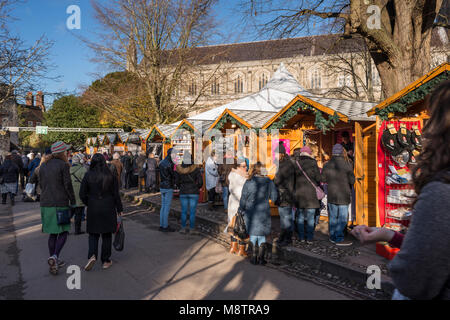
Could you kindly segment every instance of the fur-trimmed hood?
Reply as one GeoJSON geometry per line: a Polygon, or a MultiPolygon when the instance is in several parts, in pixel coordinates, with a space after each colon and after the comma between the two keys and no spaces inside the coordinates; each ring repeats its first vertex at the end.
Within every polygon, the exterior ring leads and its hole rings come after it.
{"type": "Polygon", "coordinates": [[[195,171],[197,169],[202,167],[199,165],[193,164],[191,165],[185,166],[181,165],[177,165],[176,168],[176,172],[180,174],[189,174],[195,171]]]}

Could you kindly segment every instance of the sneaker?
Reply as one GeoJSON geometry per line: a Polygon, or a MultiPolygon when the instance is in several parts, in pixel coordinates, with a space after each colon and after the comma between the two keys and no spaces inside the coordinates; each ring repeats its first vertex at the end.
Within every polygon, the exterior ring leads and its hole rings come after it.
{"type": "Polygon", "coordinates": [[[58,259],[57,260],[58,268],[61,268],[65,266],[66,265],[65,261],[58,259]]]}
{"type": "Polygon", "coordinates": [[[95,255],[93,255],[88,261],[85,267],[85,271],[88,271],[92,269],[96,261],[95,255]]]}
{"type": "Polygon", "coordinates": [[[108,261],[110,262],[104,262],[102,266],[103,269],[107,269],[111,267],[112,265],[112,261],[108,261]]]}
{"type": "Polygon", "coordinates": [[[54,255],[48,259],[48,265],[50,266],[49,271],[51,274],[56,275],[58,274],[58,270],[57,257],[54,255]]]}
{"type": "Polygon", "coordinates": [[[181,233],[179,234],[186,234],[187,232],[186,228],[184,228],[182,227],[179,232],[181,233]]]}
{"type": "Polygon", "coordinates": [[[306,240],[306,244],[310,245],[314,243],[313,242],[312,240],[306,240]]]}
{"type": "Polygon", "coordinates": [[[336,244],[336,242],[334,240],[330,239],[329,240],[330,242],[334,244],[336,244]]]}
{"type": "Polygon", "coordinates": [[[165,232],[175,232],[176,230],[170,226],[169,225],[166,229],[165,227],[165,232]]]}
{"type": "Polygon", "coordinates": [[[339,246],[351,246],[353,243],[350,241],[344,241],[346,240],[340,242],[336,242],[336,245],[339,246]]]}

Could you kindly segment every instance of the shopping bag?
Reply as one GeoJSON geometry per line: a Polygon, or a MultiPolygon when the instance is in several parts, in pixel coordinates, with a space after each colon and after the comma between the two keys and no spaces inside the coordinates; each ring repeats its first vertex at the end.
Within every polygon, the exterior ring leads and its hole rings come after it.
{"type": "Polygon", "coordinates": [[[122,251],[124,248],[124,244],[125,234],[123,225],[123,221],[122,220],[119,216],[118,219],[117,227],[114,239],[113,245],[116,251],[122,251]]]}
{"type": "Polygon", "coordinates": [[[25,187],[25,194],[29,197],[31,198],[34,194],[35,190],[35,184],[27,183],[25,187]]]}
{"type": "Polygon", "coordinates": [[[226,229],[225,232],[230,234],[233,235],[234,235],[234,229],[236,224],[237,214],[235,214],[232,218],[229,224],[228,224],[226,229]]]}
{"type": "Polygon", "coordinates": [[[234,236],[238,239],[242,241],[244,241],[248,240],[249,236],[245,223],[245,222],[242,211],[239,209],[237,214],[236,215],[236,220],[234,228],[234,236]]]}

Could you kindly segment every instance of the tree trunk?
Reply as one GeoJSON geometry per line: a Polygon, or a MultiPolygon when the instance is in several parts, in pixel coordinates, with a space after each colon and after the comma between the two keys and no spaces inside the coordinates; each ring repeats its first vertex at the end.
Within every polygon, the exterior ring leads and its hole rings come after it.
{"type": "Polygon", "coordinates": [[[383,86],[383,94],[387,97],[391,96],[430,71],[431,61],[431,39],[433,24],[442,4],[442,0],[375,0],[375,4],[381,8],[381,29],[370,28],[367,18],[367,7],[362,0],[352,0],[352,11],[349,18],[352,26],[352,33],[361,34],[366,40],[369,50],[378,70],[383,86]]]}

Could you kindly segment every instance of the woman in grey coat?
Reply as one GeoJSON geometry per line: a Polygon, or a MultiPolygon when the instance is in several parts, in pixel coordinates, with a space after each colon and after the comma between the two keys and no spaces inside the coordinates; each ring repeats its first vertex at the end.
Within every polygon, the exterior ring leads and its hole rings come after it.
{"type": "Polygon", "coordinates": [[[271,233],[271,220],[269,200],[276,202],[278,195],[274,182],[267,177],[263,176],[262,171],[263,165],[259,162],[250,168],[249,178],[244,185],[241,196],[239,208],[244,214],[244,218],[248,233],[253,247],[251,261],[252,264],[265,264],[264,256],[266,249],[266,237],[271,233]]]}

